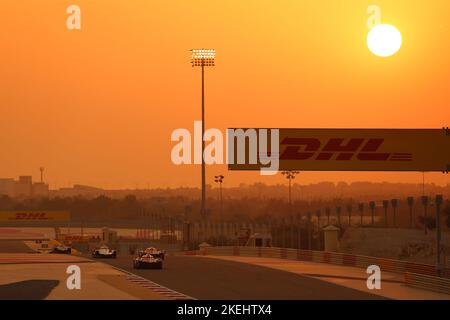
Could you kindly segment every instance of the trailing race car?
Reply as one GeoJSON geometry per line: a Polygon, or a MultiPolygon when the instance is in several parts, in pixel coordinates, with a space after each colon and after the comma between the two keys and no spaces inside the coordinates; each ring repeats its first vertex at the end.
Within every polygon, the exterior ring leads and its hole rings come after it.
{"type": "Polygon", "coordinates": [[[116,255],[116,250],[110,249],[110,248],[106,246],[102,246],[99,248],[95,249],[92,253],[92,257],[95,258],[114,258],[115,260],[117,253],[116,255]]]}
{"type": "Polygon", "coordinates": [[[71,254],[71,248],[64,245],[58,245],[53,247],[52,251],[50,251],[50,253],[61,254],[71,254]]]}
{"type": "Polygon", "coordinates": [[[135,257],[133,260],[133,268],[136,269],[162,269],[162,266],[163,262],[161,258],[157,258],[150,254],[143,254],[145,255],[135,257]]]}
{"type": "Polygon", "coordinates": [[[150,255],[151,255],[156,258],[161,258],[159,259],[164,260],[165,256],[165,251],[163,250],[159,250],[153,247],[150,247],[144,250],[139,250],[138,252],[138,256],[141,257],[147,254],[150,255]]]}

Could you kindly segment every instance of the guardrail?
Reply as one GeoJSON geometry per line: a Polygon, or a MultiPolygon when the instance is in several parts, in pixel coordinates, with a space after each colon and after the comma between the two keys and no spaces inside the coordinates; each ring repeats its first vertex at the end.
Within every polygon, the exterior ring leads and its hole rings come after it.
{"type": "Polygon", "coordinates": [[[407,272],[405,275],[405,285],[416,288],[423,289],[436,292],[448,294],[450,295],[450,279],[445,278],[441,278],[430,276],[419,274],[411,273],[407,272]]]}
{"type": "MultiPolygon", "coordinates": [[[[405,261],[342,253],[283,248],[271,247],[204,247],[198,251],[185,251],[184,255],[215,255],[238,256],[247,256],[260,257],[277,258],[302,261],[306,261],[331,264],[366,268],[371,265],[376,265],[385,271],[397,273],[407,273],[431,276],[438,276],[437,271],[434,265],[423,264],[405,261]]],[[[448,268],[443,270],[443,277],[450,278],[450,269],[448,268]]]]}

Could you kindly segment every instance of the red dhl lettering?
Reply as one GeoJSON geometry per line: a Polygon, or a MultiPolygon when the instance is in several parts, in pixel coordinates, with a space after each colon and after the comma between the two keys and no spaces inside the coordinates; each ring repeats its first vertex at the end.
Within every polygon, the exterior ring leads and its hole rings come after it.
{"type": "Polygon", "coordinates": [[[21,212],[19,213],[15,213],[15,218],[14,216],[13,220],[48,220],[48,218],[45,212],[21,212]]]}
{"type": "Polygon", "coordinates": [[[368,139],[360,138],[352,138],[350,139],[336,138],[329,139],[323,146],[320,140],[315,138],[293,138],[285,137],[280,144],[280,148],[284,149],[281,153],[280,160],[309,160],[326,161],[330,160],[345,161],[349,161],[355,158],[361,161],[412,161],[412,153],[389,153],[377,152],[383,143],[385,139],[375,138],[368,139]]]}

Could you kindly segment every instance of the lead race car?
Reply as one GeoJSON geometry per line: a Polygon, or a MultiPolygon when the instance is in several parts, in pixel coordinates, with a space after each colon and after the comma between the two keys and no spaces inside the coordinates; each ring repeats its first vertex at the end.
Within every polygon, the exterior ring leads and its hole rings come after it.
{"type": "Polygon", "coordinates": [[[163,263],[162,259],[154,256],[153,255],[144,253],[143,255],[139,255],[133,259],[133,268],[136,269],[162,269],[163,265],[163,263]]]}
{"type": "Polygon", "coordinates": [[[147,254],[159,259],[164,260],[165,256],[165,251],[163,250],[159,250],[154,247],[150,247],[144,250],[139,250],[138,252],[138,256],[141,257],[147,254]]]}
{"type": "Polygon", "coordinates": [[[92,251],[92,257],[95,258],[111,258],[115,259],[117,255],[117,254],[116,250],[110,249],[110,248],[106,246],[102,246],[92,251]]]}

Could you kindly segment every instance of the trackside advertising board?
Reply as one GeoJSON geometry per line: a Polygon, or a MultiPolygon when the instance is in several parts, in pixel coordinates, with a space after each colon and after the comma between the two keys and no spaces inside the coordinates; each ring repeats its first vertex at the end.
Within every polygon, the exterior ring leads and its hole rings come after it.
{"type": "Polygon", "coordinates": [[[69,221],[70,217],[70,213],[66,211],[29,211],[26,210],[22,211],[0,211],[0,221],[28,222],[37,221],[65,221],[63,222],[69,221]]]}
{"type": "Polygon", "coordinates": [[[448,129],[228,129],[228,165],[230,170],[258,170],[263,167],[270,167],[262,160],[278,155],[278,170],[343,171],[435,171],[448,172],[450,168],[450,134],[448,129]],[[245,152],[245,156],[239,158],[238,154],[240,150],[245,152]],[[278,145],[274,149],[271,145],[277,141],[278,145]]]}

